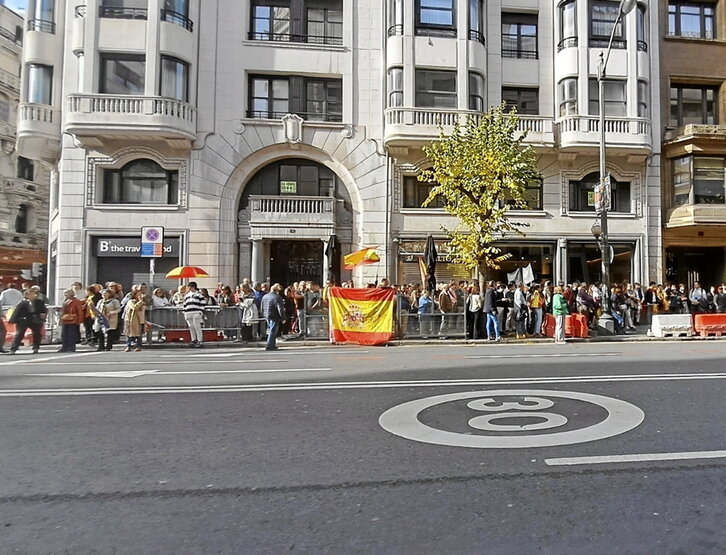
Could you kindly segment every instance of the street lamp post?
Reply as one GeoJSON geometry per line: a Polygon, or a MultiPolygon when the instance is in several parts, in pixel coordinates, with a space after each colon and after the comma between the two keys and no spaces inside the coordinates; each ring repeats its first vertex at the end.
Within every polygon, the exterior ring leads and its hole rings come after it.
{"type": "Polygon", "coordinates": [[[599,326],[605,333],[613,334],[615,330],[614,322],[609,312],[610,296],[609,290],[610,282],[610,247],[608,233],[608,211],[610,199],[610,188],[605,186],[607,173],[606,166],[605,101],[604,89],[606,70],[615,34],[617,27],[623,16],[631,11],[635,6],[638,0],[621,0],[618,7],[618,13],[611,32],[607,48],[605,53],[601,52],[598,71],[599,107],[599,179],[601,205],[600,210],[599,240],[601,250],[602,298],[603,313],[599,326]]]}

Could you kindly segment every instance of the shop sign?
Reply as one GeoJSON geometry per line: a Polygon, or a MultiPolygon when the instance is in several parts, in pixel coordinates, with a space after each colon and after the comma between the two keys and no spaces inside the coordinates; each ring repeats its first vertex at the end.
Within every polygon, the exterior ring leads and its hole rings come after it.
{"type": "MultiPolygon", "coordinates": [[[[141,241],[139,236],[134,237],[96,237],[94,240],[94,246],[93,253],[98,257],[115,257],[138,258],[141,254],[141,241]]],[[[161,257],[179,257],[179,238],[167,238],[164,242],[161,257]]]]}
{"type": "MultiPolygon", "coordinates": [[[[402,262],[411,263],[418,263],[418,258],[424,255],[426,247],[426,240],[421,241],[401,241],[399,244],[399,258],[402,262]]],[[[437,262],[446,263],[452,263],[455,257],[449,252],[448,243],[445,241],[435,241],[437,252],[437,262]]]]}

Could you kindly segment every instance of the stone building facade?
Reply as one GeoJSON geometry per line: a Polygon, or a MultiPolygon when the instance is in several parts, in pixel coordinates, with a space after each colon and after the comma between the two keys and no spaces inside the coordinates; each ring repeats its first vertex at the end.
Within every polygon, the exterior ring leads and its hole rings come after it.
{"type": "Polygon", "coordinates": [[[43,276],[35,275],[33,280],[22,278],[22,270],[36,270],[36,274],[40,273],[39,264],[45,264],[46,258],[48,215],[48,185],[49,171],[32,160],[18,155],[16,148],[16,121],[20,92],[20,71],[22,60],[23,34],[23,18],[5,6],[0,4],[0,282],[6,284],[10,283],[31,282],[37,283],[43,276]]]}
{"type": "MultiPolygon", "coordinates": [[[[19,152],[55,168],[51,197],[49,275],[56,293],[73,281],[147,281],[149,263],[137,256],[141,226],[163,225],[167,242],[164,256],[156,261],[156,275],[177,264],[190,263],[209,270],[210,282],[323,280],[332,272],[344,280],[350,276],[328,244],[334,236],[341,253],[377,245],[382,264],[353,271],[359,285],[386,275],[397,281],[418,281],[417,257],[428,234],[442,243],[441,225],[456,225],[441,209],[420,207],[427,190],[414,178],[427,164],[420,148],[447,127],[502,101],[519,108],[521,126],[538,155],[543,182],[530,184],[530,209],[512,212],[513,217],[529,224],[525,237],[503,237],[499,244],[513,255],[510,266],[532,263],[538,279],[598,280],[600,254],[591,231],[595,216],[592,196],[598,169],[597,64],[618,9],[618,1],[556,0],[426,1],[264,0],[194,0],[40,0],[29,7],[18,130],[19,152]]],[[[648,280],[662,274],[659,132],[650,122],[660,111],[657,3],[641,1],[619,26],[609,65],[605,116],[608,168],[615,185],[610,238],[613,248],[613,280],[648,280]]],[[[441,248],[441,278],[470,277],[462,268],[450,263],[441,248]]]]}

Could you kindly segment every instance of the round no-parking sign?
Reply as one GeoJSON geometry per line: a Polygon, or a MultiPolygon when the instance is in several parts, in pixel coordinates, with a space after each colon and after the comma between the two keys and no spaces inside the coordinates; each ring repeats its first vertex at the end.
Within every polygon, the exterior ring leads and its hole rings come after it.
{"type": "Polygon", "coordinates": [[[645,415],[637,406],[621,400],[593,394],[563,391],[537,390],[495,390],[491,391],[464,392],[433,396],[401,404],[390,409],[381,415],[378,422],[386,431],[404,438],[425,443],[449,446],[481,448],[521,448],[559,446],[594,441],[618,435],[633,429],[642,423],[645,415]],[[420,415],[429,409],[441,407],[450,403],[460,403],[468,398],[467,433],[451,431],[430,426],[421,422],[420,415]],[[607,415],[598,422],[578,427],[578,413],[565,409],[563,401],[569,400],[594,405],[607,415]]]}

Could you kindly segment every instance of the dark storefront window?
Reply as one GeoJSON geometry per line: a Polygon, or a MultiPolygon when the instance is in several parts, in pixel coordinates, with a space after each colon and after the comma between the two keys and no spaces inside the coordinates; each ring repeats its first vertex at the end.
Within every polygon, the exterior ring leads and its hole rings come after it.
{"type": "MultiPolygon", "coordinates": [[[[418,181],[417,176],[404,176],[403,181],[403,208],[422,208],[422,204],[428,197],[431,191],[436,185],[434,184],[418,181]]],[[[444,208],[444,200],[437,196],[435,200],[427,208],[444,208]]]]}
{"type": "Polygon", "coordinates": [[[104,170],[103,175],[103,204],[176,204],[178,200],[178,171],[167,171],[151,159],[134,160],[118,170],[104,170]]]}
{"type": "MultiPolygon", "coordinates": [[[[567,250],[568,268],[568,282],[576,281],[590,283],[602,280],[601,268],[602,262],[601,250],[596,243],[582,243],[568,242],[567,250]]],[[[632,281],[632,265],[634,248],[632,244],[626,244],[610,243],[613,250],[613,259],[610,265],[610,275],[612,283],[621,283],[625,281],[632,281]]]]}
{"type": "MultiPolygon", "coordinates": [[[[569,211],[595,212],[595,187],[599,182],[599,175],[596,171],[579,180],[573,180],[569,181],[570,199],[569,211]]],[[[631,213],[631,184],[628,182],[620,182],[611,177],[611,212],[631,213]]]]}

